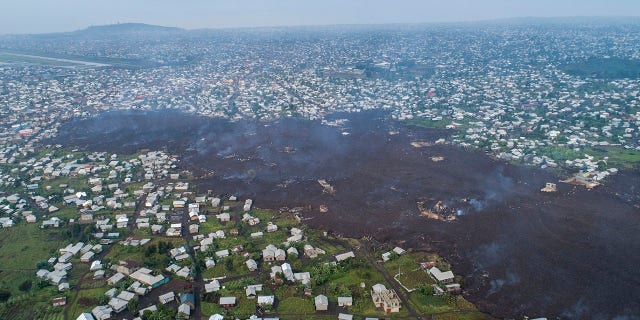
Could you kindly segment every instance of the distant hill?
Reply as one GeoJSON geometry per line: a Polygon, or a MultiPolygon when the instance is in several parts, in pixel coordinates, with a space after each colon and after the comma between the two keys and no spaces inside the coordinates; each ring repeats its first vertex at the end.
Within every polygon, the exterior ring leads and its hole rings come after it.
{"type": "Polygon", "coordinates": [[[141,23],[122,23],[118,24],[97,26],[91,26],[85,29],[72,32],[70,34],[79,35],[128,35],[133,34],[156,33],[176,33],[185,31],[184,29],[173,27],[169,27],[145,24],[141,23]]]}

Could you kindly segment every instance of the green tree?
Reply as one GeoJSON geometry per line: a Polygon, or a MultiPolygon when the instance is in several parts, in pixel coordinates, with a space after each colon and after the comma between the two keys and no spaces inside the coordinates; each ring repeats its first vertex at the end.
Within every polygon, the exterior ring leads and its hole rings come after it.
{"type": "Polygon", "coordinates": [[[0,289],[0,302],[6,302],[11,296],[11,292],[5,289],[0,289]]]}
{"type": "Polygon", "coordinates": [[[32,287],[32,281],[28,279],[24,281],[18,287],[20,291],[29,291],[32,287]]]}
{"type": "Polygon", "coordinates": [[[127,309],[132,312],[135,312],[138,308],[139,303],[137,299],[132,299],[128,302],[127,307],[127,309]]]}

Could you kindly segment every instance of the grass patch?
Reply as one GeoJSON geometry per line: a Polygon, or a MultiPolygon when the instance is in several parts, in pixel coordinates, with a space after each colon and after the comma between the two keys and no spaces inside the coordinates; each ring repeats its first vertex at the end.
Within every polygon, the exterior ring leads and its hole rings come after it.
{"type": "Polygon", "coordinates": [[[8,289],[14,294],[19,294],[18,285],[25,280],[35,278],[36,264],[57,254],[57,249],[67,244],[66,241],[53,240],[48,238],[49,232],[41,229],[35,224],[20,223],[11,228],[0,229],[0,264],[4,270],[0,272],[0,286],[8,289]]]}
{"type": "Polygon", "coordinates": [[[278,306],[278,314],[311,314],[315,313],[315,306],[311,298],[289,297],[288,298],[281,300],[278,306]]]}

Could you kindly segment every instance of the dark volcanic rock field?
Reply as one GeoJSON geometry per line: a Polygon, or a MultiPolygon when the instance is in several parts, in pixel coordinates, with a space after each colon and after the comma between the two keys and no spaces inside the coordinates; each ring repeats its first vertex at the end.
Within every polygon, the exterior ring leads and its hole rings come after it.
{"type": "Polygon", "coordinates": [[[400,241],[409,248],[436,250],[453,263],[455,273],[465,275],[465,295],[483,310],[497,317],[537,316],[590,319],[638,319],[640,312],[640,172],[621,172],[603,186],[590,191],[580,187],[558,184],[559,192],[548,194],[539,192],[546,182],[557,182],[559,178],[546,171],[510,165],[493,159],[480,152],[464,150],[453,146],[432,144],[419,148],[410,145],[413,141],[433,142],[450,132],[410,127],[386,119],[380,112],[333,116],[350,119],[341,127],[324,126],[318,121],[286,119],[270,122],[245,121],[231,122],[172,112],[142,112],[122,111],[102,114],[94,118],[71,121],[63,126],[55,143],[98,151],[131,153],[144,149],[162,149],[181,156],[181,166],[202,177],[196,184],[202,189],[253,198],[257,206],[271,208],[303,206],[312,208],[304,213],[307,223],[353,237],[369,235],[381,240],[400,241]],[[430,220],[420,215],[417,204],[421,200],[432,201],[441,200],[458,217],[453,223],[430,220]],[[335,194],[324,193],[316,180],[324,178],[336,188],[335,194]],[[330,209],[326,214],[317,210],[322,203],[330,209]],[[445,157],[442,162],[431,161],[432,156],[445,157]]]}

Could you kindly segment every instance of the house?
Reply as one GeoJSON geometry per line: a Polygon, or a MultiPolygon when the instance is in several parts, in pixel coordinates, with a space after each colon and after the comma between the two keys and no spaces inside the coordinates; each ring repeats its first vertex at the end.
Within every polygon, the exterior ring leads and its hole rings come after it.
{"type": "Polygon", "coordinates": [[[180,301],[182,304],[186,304],[190,306],[190,308],[195,308],[195,298],[193,294],[191,293],[180,293],[179,297],[180,301]]]}
{"type": "Polygon", "coordinates": [[[287,280],[292,282],[295,281],[295,280],[292,268],[290,264],[289,263],[286,263],[282,264],[282,272],[287,280]]]}
{"type": "Polygon", "coordinates": [[[127,308],[128,302],[119,298],[115,297],[113,299],[112,297],[108,304],[113,310],[115,313],[119,313],[123,311],[127,308]]]}
{"type": "Polygon", "coordinates": [[[354,251],[352,251],[345,253],[336,255],[335,258],[337,262],[340,262],[346,260],[350,258],[354,258],[355,256],[353,252],[354,251]]]}
{"type": "Polygon", "coordinates": [[[111,298],[115,297],[118,291],[118,289],[116,288],[112,288],[110,289],[104,293],[105,296],[109,298],[111,298]]]}
{"type": "Polygon", "coordinates": [[[139,310],[139,314],[141,318],[144,314],[146,310],[147,311],[153,312],[158,310],[156,309],[158,309],[156,305],[152,305],[143,309],[139,310]]]}
{"type": "Polygon", "coordinates": [[[215,292],[220,290],[221,287],[219,281],[215,279],[209,283],[206,283],[205,286],[205,293],[215,292]]]}
{"type": "Polygon", "coordinates": [[[245,263],[250,272],[252,272],[258,269],[258,266],[255,260],[251,259],[250,259],[245,262],[247,263],[245,263]]]}
{"type": "Polygon", "coordinates": [[[269,233],[274,232],[278,230],[278,226],[277,225],[272,223],[273,222],[268,222],[267,228],[267,232],[269,233]]]}
{"type": "Polygon", "coordinates": [[[182,317],[182,318],[187,319],[189,319],[191,310],[191,308],[189,305],[182,303],[178,308],[178,314],[183,316],[182,317]]]}
{"type": "Polygon", "coordinates": [[[80,314],[76,320],[95,320],[95,319],[91,313],[89,313],[85,312],[85,313],[80,314]]]}
{"type": "Polygon", "coordinates": [[[69,261],[73,256],[73,254],[69,252],[66,252],[58,258],[58,262],[63,263],[65,263],[69,261]]]}
{"type": "Polygon", "coordinates": [[[129,277],[144,284],[153,288],[155,288],[169,281],[169,278],[166,278],[162,275],[152,276],[152,270],[145,268],[140,268],[134,272],[129,275],[129,277]]]}
{"type": "Polygon", "coordinates": [[[92,309],[92,313],[96,320],[106,320],[111,318],[112,307],[105,305],[103,306],[98,306],[92,309]]]}
{"type": "Polygon", "coordinates": [[[305,285],[310,283],[311,278],[310,277],[310,273],[308,272],[301,272],[299,273],[294,273],[294,278],[295,280],[300,282],[305,285]]]}
{"type": "Polygon", "coordinates": [[[63,292],[69,289],[70,287],[69,283],[67,282],[61,282],[58,286],[58,290],[59,292],[63,292]]]}
{"type": "Polygon", "coordinates": [[[433,291],[433,295],[438,296],[440,296],[444,294],[444,290],[437,285],[436,284],[432,284],[433,291]]]}
{"type": "Polygon", "coordinates": [[[401,306],[399,297],[393,289],[387,290],[385,286],[381,284],[377,284],[372,286],[371,295],[374,305],[383,309],[387,313],[395,312],[399,312],[401,306]]]}
{"type": "Polygon", "coordinates": [[[135,282],[131,284],[127,290],[132,291],[139,296],[143,296],[147,294],[149,290],[147,287],[143,286],[142,285],[139,281],[135,281],[135,282]]]}
{"type": "Polygon", "coordinates": [[[275,265],[277,266],[272,266],[271,269],[270,277],[273,278],[275,278],[278,274],[282,274],[283,272],[282,268],[283,267],[275,265]]]}
{"type": "Polygon", "coordinates": [[[137,300],[138,298],[136,294],[132,292],[124,290],[117,295],[117,299],[118,298],[127,302],[128,302],[131,300],[137,300]]]}
{"type": "Polygon", "coordinates": [[[338,318],[340,320],[351,320],[353,319],[353,315],[349,314],[339,313],[338,318]]]}
{"type": "Polygon", "coordinates": [[[223,250],[222,250],[215,252],[215,254],[218,258],[222,258],[230,256],[229,255],[229,250],[227,249],[223,250]]]}
{"type": "Polygon", "coordinates": [[[107,283],[112,286],[116,284],[125,279],[126,276],[123,274],[119,272],[111,276],[107,281],[107,283]]]}
{"type": "Polygon", "coordinates": [[[224,316],[223,316],[219,314],[214,314],[210,316],[208,320],[224,320],[224,316]]]}
{"type": "Polygon", "coordinates": [[[213,258],[209,257],[207,259],[206,257],[205,264],[206,268],[209,269],[215,267],[216,264],[213,258]]]}
{"type": "Polygon", "coordinates": [[[169,237],[177,237],[181,236],[181,227],[175,228],[177,227],[171,227],[169,228],[168,228],[165,234],[169,237]]]}
{"type": "Polygon", "coordinates": [[[338,297],[338,306],[343,307],[349,307],[353,305],[353,301],[352,297],[338,297]]]}
{"type": "Polygon", "coordinates": [[[66,297],[57,297],[59,298],[54,298],[52,301],[52,306],[62,306],[66,305],[66,301],[67,303],[66,297]]]}
{"type": "Polygon", "coordinates": [[[179,278],[180,277],[187,279],[192,279],[191,272],[190,268],[187,265],[176,272],[176,274],[179,278]]]}
{"type": "Polygon", "coordinates": [[[256,292],[256,288],[252,286],[248,286],[247,288],[246,286],[245,293],[247,298],[251,299],[255,298],[257,294],[256,292]]]}
{"type": "Polygon", "coordinates": [[[258,296],[257,299],[257,304],[261,306],[271,306],[273,305],[275,301],[275,297],[272,295],[268,296],[258,296]]]}
{"type": "Polygon", "coordinates": [[[105,270],[98,270],[94,272],[93,278],[94,280],[103,279],[105,274],[105,270]]]}
{"type": "Polygon", "coordinates": [[[460,284],[454,283],[455,284],[451,284],[445,285],[445,290],[449,293],[460,293],[461,289],[460,284]]]}
{"type": "Polygon", "coordinates": [[[278,248],[271,244],[269,244],[263,251],[262,249],[263,260],[268,262],[269,261],[284,261],[286,258],[286,253],[283,249],[278,248]]]}
{"type": "Polygon", "coordinates": [[[315,306],[316,311],[324,311],[328,310],[328,298],[324,295],[319,295],[314,298],[315,306]]]}
{"type": "Polygon", "coordinates": [[[173,207],[176,208],[184,208],[185,206],[185,201],[180,200],[177,200],[173,201],[173,207]]]}
{"type": "Polygon", "coordinates": [[[91,251],[89,251],[82,255],[80,259],[81,262],[86,263],[90,262],[93,257],[94,257],[95,253],[91,251]]]}
{"type": "Polygon", "coordinates": [[[232,297],[226,296],[228,297],[221,297],[219,301],[219,305],[227,309],[232,307],[235,306],[236,302],[236,297],[232,297]]]}
{"type": "Polygon", "coordinates": [[[288,248],[286,252],[291,256],[298,257],[299,253],[297,249],[298,248],[293,247],[289,247],[291,248],[288,248]]]}
{"type": "Polygon", "coordinates": [[[395,247],[393,250],[397,255],[401,255],[405,253],[406,251],[403,249],[399,247],[395,247]]]}
{"type": "Polygon", "coordinates": [[[220,220],[220,222],[228,222],[230,221],[230,217],[229,213],[222,213],[217,215],[216,214],[216,218],[220,220]]]}
{"type": "Polygon", "coordinates": [[[389,251],[390,252],[386,252],[381,255],[382,257],[383,262],[386,262],[390,260],[391,256],[391,252],[389,251]]]}
{"type": "Polygon", "coordinates": [[[454,275],[452,271],[448,271],[444,272],[440,271],[437,267],[432,267],[432,268],[428,270],[428,273],[437,281],[441,283],[450,283],[454,281],[454,275]]]}
{"type": "Polygon", "coordinates": [[[174,292],[169,292],[164,294],[163,294],[158,297],[160,303],[162,304],[166,304],[175,300],[175,296],[174,292]]]}
{"type": "Polygon", "coordinates": [[[254,232],[250,234],[250,237],[256,239],[254,238],[259,238],[263,236],[263,232],[257,231],[259,232],[254,232]]]}

